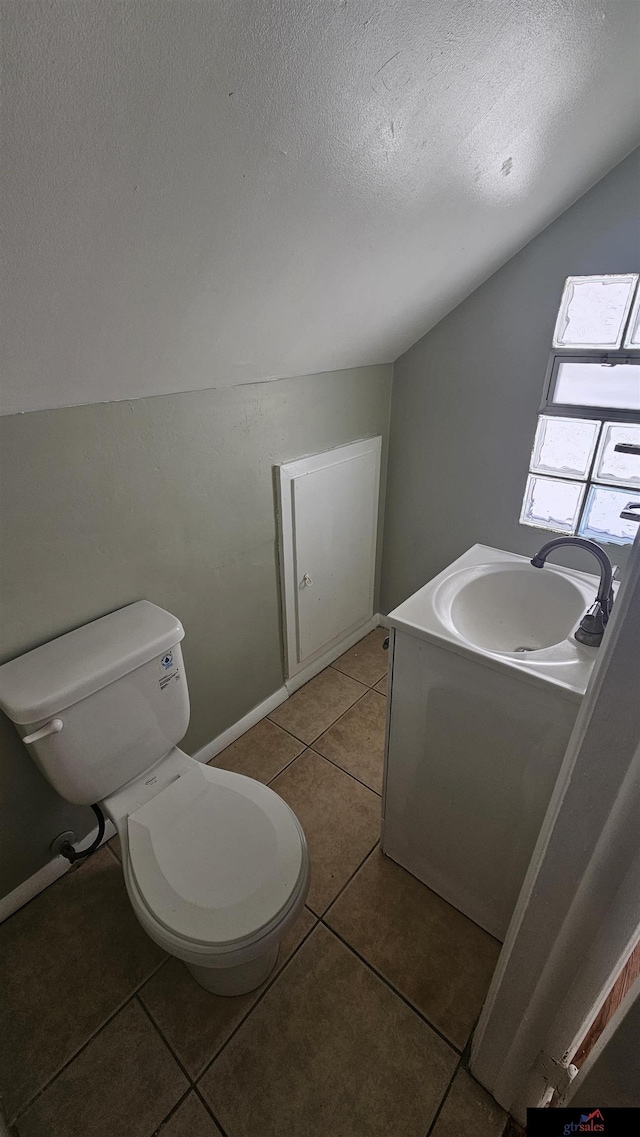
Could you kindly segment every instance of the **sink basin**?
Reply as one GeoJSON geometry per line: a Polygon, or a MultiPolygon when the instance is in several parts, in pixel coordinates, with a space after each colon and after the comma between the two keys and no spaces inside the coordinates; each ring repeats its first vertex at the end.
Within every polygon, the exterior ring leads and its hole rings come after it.
{"type": "Polygon", "coordinates": [[[456,572],[440,585],[434,596],[434,606],[443,620],[449,620],[460,636],[475,646],[494,652],[523,654],[543,650],[567,639],[584,614],[586,607],[583,591],[569,577],[545,568],[537,569],[527,563],[480,565],[456,572]]]}
{"type": "Polygon", "coordinates": [[[581,644],[573,638],[583,615],[594,602],[599,581],[596,576],[549,563],[540,569],[534,568],[526,557],[478,544],[474,546],[392,612],[388,616],[389,627],[407,632],[498,670],[517,671],[522,678],[541,686],[551,684],[561,688],[578,702],[582,698],[597,655],[597,649],[581,644]]]}

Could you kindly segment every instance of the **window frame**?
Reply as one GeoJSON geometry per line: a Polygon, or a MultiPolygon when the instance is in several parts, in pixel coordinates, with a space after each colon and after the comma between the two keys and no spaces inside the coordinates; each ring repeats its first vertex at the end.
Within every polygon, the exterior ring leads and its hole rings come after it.
{"type": "Polygon", "coordinates": [[[554,348],[551,352],[544,383],[542,400],[537,414],[563,417],[595,419],[635,424],[640,422],[640,412],[616,407],[602,407],[591,405],[562,404],[551,402],[557,381],[560,363],[565,362],[606,365],[627,364],[640,367],[640,350],[632,348],[605,352],[589,350],[581,351],[554,348]]]}

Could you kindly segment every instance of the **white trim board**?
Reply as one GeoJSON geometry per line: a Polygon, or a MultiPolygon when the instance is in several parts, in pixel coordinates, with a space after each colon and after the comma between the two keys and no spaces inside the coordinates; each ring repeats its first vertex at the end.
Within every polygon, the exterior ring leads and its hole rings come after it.
{"type": "MultiPolygon", "coordinates": [[[[46,888],[68,872],[72,866],[70,862],[62,856],[58,855],[50,860],[35,873],[24,881],[15,889],[0,899],[0,924],[46,888]]],[[[105,833],[101,843],[101,847],[116,834],[116,830],[111,821],[105,818],[105,833]]],[[[80,849],[86,848],[94,841],[98,831],[97,826],[76,846],[80,849]]]]}
{"type": "Polygon", "coordinates": [[[232,743],[288,698],[289,693],[286,687],[282,686],[262,702],[253,708],[239,720],[197,751],[192,757],[197,761],[206,764],[219,753],[232,743]]]}
{"type": "Polygon", "coordinates": [[[313,678],[378,626],[386,626],[386,617],[376,614],[323,655],[308,665],[305,669],[286,681],[284,685],[251,710],[239,720],[193,754],[194,759],[205,764],[245,733],[284,701],[300,687],[313,678]]]}
{"type": "Polygon", "coordinates": [[[318,658],[314,660],[296,674],[285,680],[285,686],[289,696],[313,678],[368,634],[383,623],[384,618],[376,613],[369,619],[318,658]]]}

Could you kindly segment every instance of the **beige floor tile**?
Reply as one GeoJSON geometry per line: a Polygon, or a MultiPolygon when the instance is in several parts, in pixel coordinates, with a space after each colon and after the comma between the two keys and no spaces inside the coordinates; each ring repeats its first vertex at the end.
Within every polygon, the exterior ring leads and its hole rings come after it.
{"type": "Polygon", "coordinates": [[[269,718],[298,739],[308,744],[312,742],[365,693],[366,687],[331,667],[329,667],[303,686],[270,714],[269,718]]]}
{"type": "Polygon", "coordinates": [[[507,1114],[481,1086],[464,1070],[459,1070],[455,1078],[444,1105],[432,1132],[432,1137],[460,1137],[464,1134],[477,1134],[483,1137],[502,1137],[507,1118],[507,1114]]]}
{"type": "Polygon", "coordinates": [[[51,886],[0,926],[0,973],[3,977],[5,992],[2,1002],[3,1029],[0,1033],[0,1088],[8,1114],[12,1115],[32,1098],[164,959],[164,953],[147,937],[136,920],[124,888],[121,868],[108,850],[103,848],[82,865],[51,886]]]}
{"type": "Polygon", "coordinates": [[[374,691],[369,691],[313,744],[313,749],[333,762],[378,793],[382,792],[386,706],[386,699],[374,691]]]}
{"type": "Polygon", "coordinates": [[[385,675],[381,681],[375,685],[374,690],[386,696],[388,692],[388,675],[385,675]]]}
{"type": "Polygon", "coordinates": [[[17,1126],[19,1137],[120,1137],[149,1137],[190,1085],[166,1046],[138,1003],[133,999],[91,1042],[51,1084],[19,1120],[17,1126]]]}
{"type": "Polygon", "coordinates": [[[192,1092],[188,1095],[168,1121],[164,1123],[158,1132],[156,1137],[221,1137],[221,1132],[196,1094],[192,1092]]]}
{"type": "Polygon", "coordinates": [[[318,915],[322,914],[379,838],[380,826],[380,800],[377,795],[313,751],[308,749],[300,756],[272,783],[272,787],[294,810],[305,832],[310,853],[311,881],[307,905],[318,915]]]}
{"type": "Polygon", "coordinates": [[[457,1055],[326,928],[319,925],[203,1077],[199,1087],[223,1128],[236,1137],[424,1137],[454,1068],[457,1055]]]}
{"type": "Polygon", "coordinates": [[[400,867],[376,850],[363,866],[326,916],[327,922],[405,996],[458,1048],[463,1049],[483,1003],[500,950],[500,944],[466,917],[400,867]]]}
{"type": "Polygon", "coordinates": [[[305,748],[302,743],[273,722],[265,718],[248,731],[213,759],[210,765],[245,775],[265,784],[269,782],[294,758],[305,748]]]}
{"type": "MultiPolygon", "coordinates": [[[[214,1056],[259,996],[263,988],[242,996],[224,997],[209,993],[199,986],[179,960],[171,957],[141,990],[140,998],[179,1059],[191,1077],[196,1078],[214,1056]]],[[[286,935],[281,946],[278,964],[280,969],[317,920],[308,910],[304,909],[299,919],[286,935]]]]}
{"type": "Polygon", "coordinates": [[[373,686],[386,674],[388,663],[388,651],[383,649],[382,644],[388,633],[388,629],[380,627],[371,632],[334,662],[332,667],[369,686],[373,686]]]}

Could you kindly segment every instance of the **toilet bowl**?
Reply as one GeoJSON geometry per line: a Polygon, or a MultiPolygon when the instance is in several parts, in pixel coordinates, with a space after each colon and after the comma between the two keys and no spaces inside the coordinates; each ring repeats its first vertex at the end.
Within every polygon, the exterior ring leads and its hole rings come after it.
{"type": "Polygon", "coordinates": [[[248,777],[200,764],[177,747],[189,723],[189,700],[180,644],[185,632],[175,616],[147,601],[137,601],[0,666],[0,708],[11,718],[37,766],[60,796],[73,803],[99,805],[117,829],[121,841],[124,879],[133,910],[145,931],[162,949],[183,961],[201,986],[219,995],[240,995],[260,985],[275,967],[280,941],[303,907],[309,885],[309,865],[305,836],[295,814],[274,791],[248,777]]]}
{"type": "Polygon", "coordinates": [[[146,932],[162,949],[182,960],[199,984],[217,995],[240,995],[262,984],[276,965],[279,943],[302,909],[309,888],[309,865],[305,836],[296,817],[283,800],[266,786],[242,775],[199,764],[184,754],[185,772],[140,807],[116,818],[107,798],[102,805],[117,827],[121,843],[125,884],[135,915],[146,932]]]}

